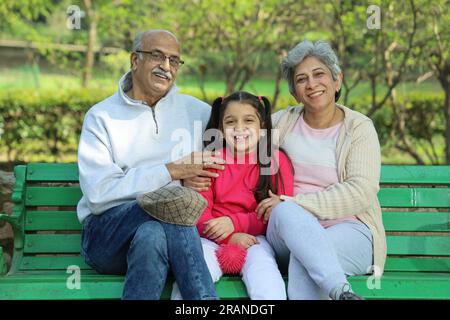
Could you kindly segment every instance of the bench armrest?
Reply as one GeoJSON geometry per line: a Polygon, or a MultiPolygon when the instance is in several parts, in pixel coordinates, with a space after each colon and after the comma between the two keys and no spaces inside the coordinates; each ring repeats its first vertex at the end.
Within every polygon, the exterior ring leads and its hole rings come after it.
{"type": "MultiPolygon", "coordinates": [[[[0,213],[0,221],[4,221],[11,224],[14,234],[14,247],[17,249],[22,249],[23,247],[23,236],[22,227],[20,223],[21,213],[14,215],[9,215],[2,213],[0,213]]],[[[1,270],[1,265],[0,268],[1,270]]]]}
{"type": "Polygon", "coordinates": [[[6,262],[3,255],[3,250],[1,246],[0,247],[0,276],[2,276],[6,274],[7,273],[7,269],[6,262]]]}
{"type": "Polygon", "coordinates": [[[3,213],[0,212],[0,221],[4,221],[10,223],[13,227],[20,228],[20,226],[19,222],[20,216],[16,216],[10,215],[3,213]]]}

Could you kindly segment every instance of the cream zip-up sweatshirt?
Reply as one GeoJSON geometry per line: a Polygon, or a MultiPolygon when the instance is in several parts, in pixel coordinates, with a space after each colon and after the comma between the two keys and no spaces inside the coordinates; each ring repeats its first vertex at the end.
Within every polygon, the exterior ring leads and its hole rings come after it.
{"type": "MultiPolygon", "coordinates": [[[[373,235],[374,267],[371,271],[380,276],[384,269],[387,249],[385,232],[382,220],[381,208],[377,196],[381,170],[381,154],[379,140],[371,119],[342,105],[337,105],[345,114],[343,123],[338,136],[336,148],[337,169],[339,182],[330,186],[324,191],[308,194],[298,194],[293,197],[281,196],[285,200],[294,201],[320,219],[336,219],[350,215],[354,215],[369,227],[373,235]]],[[[285,137],[291,132],[303,109],[302,105],[282,110],[272,115],[274,127],[279,130],[280,144],[282,148],[285,137]]]]}
{"type": "Polygon", "coordinates": [[[153,191],[169,183],[179,184],[179,180],[173,182],[165,164],[172,162],[194,151],[202,151],[202,135],[210,115],[211,106],[193,97],[178,93],[175,86],[152,107],[141,101],[131,99],[123,92],[122,85],[125,74],[119,82],[118,92],[95,105],[86,113],[79,142],[78,155],[79,179],[83,195],[77,206],[78,219],[81,223],[89,214],[100,214],[108,209],[129,201],[135,200],[138,194],[153,191]]]}

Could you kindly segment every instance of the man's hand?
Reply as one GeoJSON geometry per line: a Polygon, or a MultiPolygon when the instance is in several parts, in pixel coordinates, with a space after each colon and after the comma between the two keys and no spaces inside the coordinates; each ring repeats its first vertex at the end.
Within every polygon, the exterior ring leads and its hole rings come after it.
{"type": "Polygon", "coordinates": [[[205,225],[204,232],[204,236],[211,240],[216,242],[221,241],[229,236],[235,229],[231,218],[225,216],[223,217],[215,218],[208,221],[203,224],[205,225]]]}
{"type": "Polygon", "coordinates": [[[259,203],[256,209],[256,211],[258,219],[264,218],[263,219],[265,224],[268,221],[273,207],[274,207],[279,203],[282,201],[279,196],[278,197],[275,193],[274,195],[270,189],[269,191],[269,195],[270,197],[263,200],[259,203]]]}
{"type": "Polygon", "coordinates": [[[236,233],[231,236],[231,237],[228,243],[238,244],[241,245],[246,249],[250,247],[255,244],[259,244],[259,242],[255,236],[249,234],[243,233],[236,233]]]}
{"type": "Polygon", "coordinates": [[[211,178],[218,177],[218,174],[211,172],[205,169],[214,169],[223,170],[222,164],[224,164],[225,160],[221,158],[216,156],[221,154],[217,152],[206,151],[201,152],[194,152],[186,156],[179,160],[166,164],[166,166],[173,180],[177,180],[190,178],[198,176],[211,178]]]}

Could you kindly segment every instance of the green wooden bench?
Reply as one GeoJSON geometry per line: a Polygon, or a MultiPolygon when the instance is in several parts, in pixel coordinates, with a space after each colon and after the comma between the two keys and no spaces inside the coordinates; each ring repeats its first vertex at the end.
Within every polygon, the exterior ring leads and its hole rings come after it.
{"type": "MultiPolygon", "coordinates": [[[[78,183],[78,170],[76,164],[30,164],[15,167],[16,182],[13,191],[14,210],[12,216],[0,215],[0,220],[11,222],[15,235],[12,265],[7,274],[0,253],[0,299],[120,299],[124,276],[99,275],[87,265],[79,254],[80,246],[80,225],[77,219],[75,207],[81,195],[78,183]],[[80,271],[80,289],[76,288],[71,280],[77,267],[80,271]]],[[[388,240],[388,256],[385,273],[379,281],[369,276],[349,277],[356,292],[368,299],[450,299],[450,166],[400,166],[384,165],[382,169],[382,188],[378,195],[383,207],[383,218],[388,240]]],[[[238,277],[225,277],[216,285],[219,296],[225,299],[247,298],[245,287],[238,277]]],[[[170,288],[168,284],[162,298],[169,298],[170,288]]]]}

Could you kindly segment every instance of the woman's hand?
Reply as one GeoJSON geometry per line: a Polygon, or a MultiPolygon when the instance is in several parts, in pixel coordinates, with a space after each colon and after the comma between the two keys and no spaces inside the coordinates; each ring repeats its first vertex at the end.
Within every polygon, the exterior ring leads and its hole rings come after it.
{"type": "Polygon", "coordinates": [[[208,190],[211,184],[211,178],[207,177],[196,176],[196,177],[187,178],[183,180],[183,186],[188,187],[198,192],[202,192],[208,190]]]}
{"type": "Polygon", "coordinates": [[[228,243],[238,244],[242,246],[246,249],[250,247],[255,244],[259,244],[259,242],[255,236],[249,234],[243,233],[236,233],[231,236],[231,237],[228,243]]]}
{"type": "Polygon", "coordinates": [[[223,217],[215,218],[207,221],[204,225],[205,225],[204,232],[204,236],[211,240],[217,242],[221,241],[229,236],[235,229],[231,218],[225,216],[223,217]]]}
{"type": "Polygon", "coordinates": [[[259,203],[256,209],[256,211],[258,218],[259,219],[263,218],[265,224],[268,221],[273,207],[274,207],[283,200],[278,196],[279,195],[273,194],[271,190],[269,190],[269,195],[270,197],[263,200],[259,203]]]}

